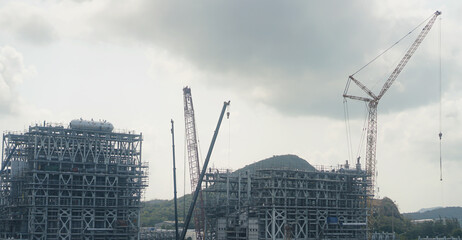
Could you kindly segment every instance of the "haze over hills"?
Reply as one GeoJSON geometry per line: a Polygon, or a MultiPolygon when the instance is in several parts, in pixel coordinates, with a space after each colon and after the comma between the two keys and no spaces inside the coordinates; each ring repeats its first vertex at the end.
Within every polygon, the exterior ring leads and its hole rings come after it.
{"type": "Polygon", "coordinates": [[[425,208],[423,208],[417,211],[419,213],[427,212],[428,211],[437,209],[444,208],[440,206],[437,207],[425,208]]]}
{"type": "Polygon", "coordinates": [[[403,213],[403,216],[410,219],[414,220],[427,219],[438,219],[453,218],[457,218],[461,223],[462,221],[462,207],[434,207],[436,208],[432,208],[422,209],[417,212],[409,213],[403,213]]]}

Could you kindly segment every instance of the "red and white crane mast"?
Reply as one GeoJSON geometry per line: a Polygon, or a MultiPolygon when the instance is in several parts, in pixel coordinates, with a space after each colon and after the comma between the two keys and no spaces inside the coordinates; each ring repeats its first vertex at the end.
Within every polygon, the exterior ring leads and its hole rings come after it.
{"type": "MultiPolygon", "coordinates": [[[[198,143],[196,133],[196,127],[194,111],[193,102],[192,100],[191,89],[188,87],[183,88],[184,104],[185,130],[185,134],[187,150],[187,154],[189,165],[189,169],[191,185],[191,191],[194,192],[198,184],[200,175],[200,167],[199,158],[198,143]]],[[[202,193],[200,190],[199,195],[199,201],[197,206],[194,210],[194,220],[196,235],[196,240],[202,240],[204,235],[204,221],[205,215],[203,207],[203,202],[202,193]]]]}

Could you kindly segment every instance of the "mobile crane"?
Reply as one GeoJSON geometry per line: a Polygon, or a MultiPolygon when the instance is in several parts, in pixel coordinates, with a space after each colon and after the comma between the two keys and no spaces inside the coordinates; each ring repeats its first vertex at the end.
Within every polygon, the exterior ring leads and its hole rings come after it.
{"type": "MultiPolygon", "coordinates": [[[[223,118],[225,112],[230,103],[230,101],[228,101],[223,103],[223,107],[213,136],[209,148],[205,161],[199,176],[195,191],[192,193],[194,193],[193,198],[186,217],[184,227],[181,235],[180,240],[184,240],[185,238],[186,232],[195,208],[196,206],[196,202],[201,192],[201,187],[205,173],[207,169],[208,165],[213,149],[223,118]]],[[[227,117],[229,118],[229,113],[228,111],[227,117]]],[[[205,236],[205,233],[204,235],[201,236],[205,236]]],[[[197,231],[196,234],[197,236],[197,231]]]]}

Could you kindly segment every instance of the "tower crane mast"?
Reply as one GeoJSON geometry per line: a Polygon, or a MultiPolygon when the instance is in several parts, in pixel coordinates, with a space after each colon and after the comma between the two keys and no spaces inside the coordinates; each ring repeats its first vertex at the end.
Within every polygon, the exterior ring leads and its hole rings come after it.
{"type": "Polygon", "coordinates": [[[407,51],[404,56],[394,70],[385,83],[378,95],[376,95],[362,83],[359,80],[355,79],[353,75],[349,76],[343,96],[345,98],[362,101],[366,102],[368,107],[368,121],[367,134],[366,157],[366,172],[369,178],[370,184],[368,191],[368,195],[370,196],[369,203],[370,210],[372,210],[371,202],[374,195],[375,180],[376,174],[376,161],[377,125],[377,107],[380,100],[391,86],[408,62],[421,43],[425,38],[432,27],[436,19],[441,13],[440,11],[436,11],[431,17],[416,39],[407,51]],[[368,97],[364,97],[349,95],[348,92],[351,81],[353,82],[368,95],[368,97]]]}
{"type": "MultiPolygon", "coordinates": [[[[194,193],[198,184],[200,175],[200,168],[199,157],[198,144],[196,132],[196,127],[194,111],[193,102],[191,93],[191,89],[188,87],[183,88],[184,104],[185,130],[185,134],[187,150],[187,156],[189,164],[190,181],[191,185],[191,191],[194,193]]],[[[203,206],[203,202],[202,193],[203,192],[199,191],[198,202],[198,207],[194,208],[194,220],[196,236],[196,240],[202,240],[204,235],[204,220],[205,216],[203,206]]]]}

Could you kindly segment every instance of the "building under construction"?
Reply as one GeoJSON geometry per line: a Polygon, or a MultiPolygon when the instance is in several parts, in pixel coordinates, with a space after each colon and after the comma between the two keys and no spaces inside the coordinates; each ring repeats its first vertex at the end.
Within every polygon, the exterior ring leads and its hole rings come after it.
{"type": "Polygon", "coordinates": [[[138,239],[140,224],[140,203],[142,191],[146,186],[146,165],[141,161],[142,135],[128,132],[115,132],[111,123],[80,120],[72,120],[68,127],[61,125],[45,123],[29,127],[28,131],[22,133],[10,132],[4,134],[2,149],[3,156],[0,183],[0,239],[6,239],[125,239],[138,239]]]}
{"type": "Polygon", "coordinates": [[[334,169],[315,168],[304,160],[293,155],[286,155],[273,157],[247,166],[234,172],[214,170],[210,169],[205,178],[205,186],[203,190],[206,222],[205,231],[206,239],[301,239],[365,239],[367,231],[367,190],[368,182],[366,173],[358,163],[353,169],[347,164],[334,169]]]}

